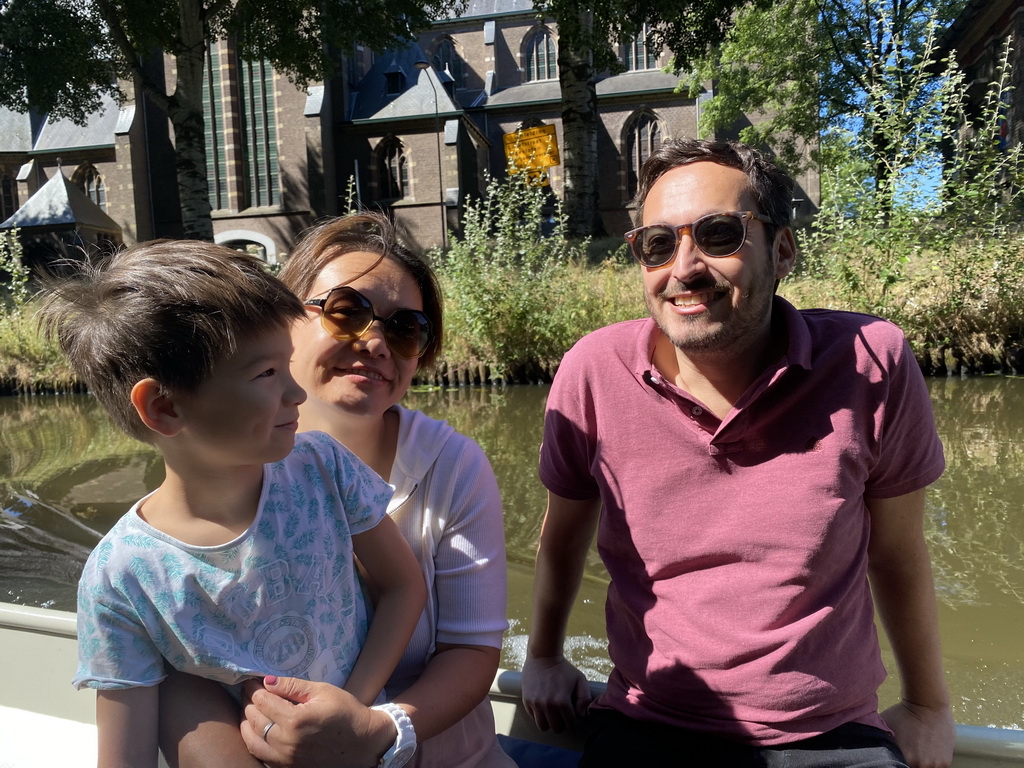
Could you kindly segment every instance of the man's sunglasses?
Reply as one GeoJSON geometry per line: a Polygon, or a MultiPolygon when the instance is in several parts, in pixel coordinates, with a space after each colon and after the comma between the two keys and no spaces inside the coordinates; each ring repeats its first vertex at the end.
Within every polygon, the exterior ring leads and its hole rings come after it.
{"type": "Polygon", "coordinates": [[[403,358],[418,358],[424,354],[432,338],[431,322],[423,311],[404,308],[398,309],[386,318],[376,315],[370,301],[355,289],[347,286],[332,288],[324,299],[309,299],[303,303],[308,306],[315,306],[321,308],[321,323],[323,328],[336,339],[348,341],[363,337],[377,319],[383,323],[383,335],[388,348],[396,355],[403,358]]]}
{"type": "Polygon", "coordinates": [[[645,267],[652,268],[663,266],[673,260],[680,237],[688,230],[696,246],[706,255],[715,258],[728,257],[739,251],[746,239],[747,222],[752,219],[771,224],[769,216],[749,211],[730,211],[710,214],[697,219],[689,224],[677,226],[661,225],[645,226],[626,232],[624,237],[630,247],[633,256],[645,267]]]}

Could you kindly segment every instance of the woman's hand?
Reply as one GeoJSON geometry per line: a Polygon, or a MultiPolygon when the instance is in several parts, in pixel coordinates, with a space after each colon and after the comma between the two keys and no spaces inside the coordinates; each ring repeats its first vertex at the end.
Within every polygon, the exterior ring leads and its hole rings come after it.
{"type": "Polygon", "coordinates": [[[253,756],[273,767],[334,768],[363,768],[377,764],[380,758],[394,742],[397,734],[392,720],[387,714],[365,707],[352,695],[336,686],[297,679],[267,676],[262,683],[250,680],[245,687],[245,718],[241,726],[243,740],[253,756]],[[273,725],[263,738],[267,724],[272,721],[273,725]]]}

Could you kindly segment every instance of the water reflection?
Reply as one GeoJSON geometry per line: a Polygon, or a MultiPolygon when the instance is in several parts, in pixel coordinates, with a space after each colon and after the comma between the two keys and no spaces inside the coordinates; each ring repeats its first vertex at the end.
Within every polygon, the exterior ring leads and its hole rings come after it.
{"type": "MultiPolygon", "coordinates": [[[[928,382],[948,462],[947,472],[930,493],[927,526],[939,596],[944,652],[959,722],[1020,728],[1024,722],[1024,527],[1024,380],[1007,378],[935,379],[928,382]]],[[[74,584],[89,549],[131,504],[158,483],[163,473],[156,452],[119,434],[90,397],[0,399],[0,600],[74,609],[74,584]]],[[[486,389],[469,388],[410,393],[406,402],[476,438],[493,462],[505,501],[509,575],[509,631],[502,663],[519,667],[524,653],[532,586],[532,564],[543,514],[544,494],[535,475],[546,387],[523,387],[486,389]]],[[[603,603],[607,576],[595,552],[591,553],[577,608],[570,621],[569,656],[593,677],[607,675],[603,603]]],[[[899,694],[894,679],[883,688],[882,701],[894,700],[899,694]]]]}

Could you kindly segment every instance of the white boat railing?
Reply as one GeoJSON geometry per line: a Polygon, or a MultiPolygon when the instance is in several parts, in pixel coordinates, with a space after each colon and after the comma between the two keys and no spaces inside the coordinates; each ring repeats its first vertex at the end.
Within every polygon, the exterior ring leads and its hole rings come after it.
{"type": "MultiPolygon", "coordinates": [[[[95,765],[95,729],[91,727],[94,722],[94,697],[87,691],[75,691],[70,684],[77,662],[75,617],[73,613],[0,603],[0,681],[0,710],[15,717],[0,717],[0,743],[8,750],[20,744],[34,756],[35,765],[95,765]],[[88,759],[81,762],[39,762],[39,751],[45,739],[52,748],[64,747],[59,731],[65,733],[88,759]]],[[[578,732],[556,734],[540,732],[522,706],[520,672],[500,669],[491,687],[490,696],[498,733],[517,739],[569,749],[580,749],[583,735],[578,732]]],[[[1024,731],[962,725],[958,728],[954,768],[1024,768],[1024,731]]],[[[605,687],[600,683],[591,683],[593,695],[599,695],[605,687]]],[[[21,766],[4,754],[0,764],[21,766]]]]}

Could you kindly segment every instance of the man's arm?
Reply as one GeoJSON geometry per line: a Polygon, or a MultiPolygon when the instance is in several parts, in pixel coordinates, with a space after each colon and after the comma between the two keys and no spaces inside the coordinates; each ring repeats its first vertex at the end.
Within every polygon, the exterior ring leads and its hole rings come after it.
{"type": "Polygon", "coordinates": [[[955,727],[943,671],[936,605],[929,555],[923,532],[925,493],[923,489],[897,498],[866,500],[872,521],[869,554],[869,572],[872,590],[881,620],[893,650],[901,682],[902,701],[882,713],[912,768],[944,768],[950,765],[955,738],[955,727]]]}
{"type": "Polygon", "coordinates": [[[536,563],[532,620],[522,681],[524,704],[540,729],[560,732],[585,714],[590,701],[588,684],[584,676],[562,656],[568,620],[580,586],[586,559],[599,519],[600,499],[578,501],[567,499],[549,492],[536,563]]]}

